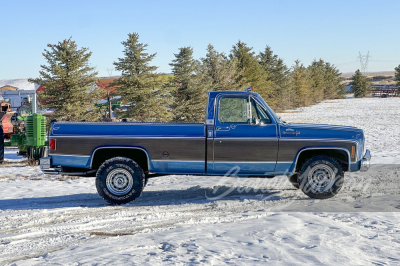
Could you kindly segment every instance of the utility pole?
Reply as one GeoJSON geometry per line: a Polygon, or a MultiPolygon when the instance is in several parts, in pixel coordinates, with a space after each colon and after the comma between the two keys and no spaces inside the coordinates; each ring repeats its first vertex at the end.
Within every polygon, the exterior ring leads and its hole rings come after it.
{"type": "Polygon", "coordinates": [[[108,71],[109,76],[112,76],[113,68],[107,68],[107,73],[108,71]]]}
{"type": "Polygon", "coordinates": [[[370,58],[372,57],[369,54],[369,50],[367,54],[368,55],[361,55],[361,52],[359,52],[359,56],[357,58],[359,61],[361,65],[361,72],[365,74],[366,70],[367,72],[369,59],[370,58]]]}

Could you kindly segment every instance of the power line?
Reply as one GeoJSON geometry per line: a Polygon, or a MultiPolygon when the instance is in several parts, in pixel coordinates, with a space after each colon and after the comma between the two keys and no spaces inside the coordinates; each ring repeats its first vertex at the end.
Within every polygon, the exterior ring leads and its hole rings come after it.
{"type": "Polygon", "coordinates": [[[113,68],[107,68],[107,71],[110,77],[112,76],[113,68]]]}
{"type": "Polygon", "coordinates": [[[343,63],[337,64],[334,65],[338,66],[342,66],[346,65],[355,64],[359,62],[360,61],[354,61],[350,62],[343,63]]]}
{"type": "Polygon", "coordinates": [[[361,52],[359,52],[359,57],[358,55],[357,60],[358,58],[361,65],[361,72],[365,73],[366,71],[367,73],[369,58],[371,58],[370,54],[369,56],[369,50],[367,54],[368,55],[361,55],[361,52]]]}

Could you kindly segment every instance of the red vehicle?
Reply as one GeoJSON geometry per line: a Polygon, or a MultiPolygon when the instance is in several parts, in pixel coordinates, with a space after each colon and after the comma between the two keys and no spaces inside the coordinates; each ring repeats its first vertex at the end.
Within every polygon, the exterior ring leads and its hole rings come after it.
{"type": "Polygon", "coordinates": [[[0,94],[0,120],[3,130],[3,134],[9,138],[14,131],[13,125],[11,121],[11,118],[15,112],[13,110],[12,112],[11,104],[5,101],[3,97],[0,94]]]}

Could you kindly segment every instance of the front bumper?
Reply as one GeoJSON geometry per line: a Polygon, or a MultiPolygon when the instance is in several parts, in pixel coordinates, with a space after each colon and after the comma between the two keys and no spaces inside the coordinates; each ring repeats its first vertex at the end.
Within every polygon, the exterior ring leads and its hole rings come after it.
{"type": "Polygon", "coordinates": [[[366,152],[362,160],[361,161],[360,171],[367,171],[369,169],[370,165],[370,163],[371,155],[369,150],[366,150],[366,152]]]}

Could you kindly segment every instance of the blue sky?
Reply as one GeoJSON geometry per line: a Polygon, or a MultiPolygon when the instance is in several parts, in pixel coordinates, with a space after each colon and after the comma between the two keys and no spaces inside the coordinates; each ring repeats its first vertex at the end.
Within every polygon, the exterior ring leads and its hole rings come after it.
{"type": "MultiPolygon", "coordinates": [[[[210,42],[219,51],[228,54],[235,43],[240,40],[252,47],[257,54],[268,45],[290,66],[298,59],[307,65],[314,59],[321,58],[336,65],[343,72],[354,72],[361,65],[356,62],[359,51],[363,54],[370,53],[369,71],[391,71],[400,64],[399,33],[400,17],[398,13],[400,9],[400,1],[288,1],[282,0],[278,1],[216,1],[150,1],[105,1],[101,0],[93,1],[39,1],[0,0],[0,79],[5,79],[38,77],[41,64],[45,63],[42,53],[48,43],[54,44],[70,37],[81,47],[87,47],[93,52],[90,62],[97,70],[100,76],[108,76],[108,69],[113,68],[113,62],[123,55],[121,42],[127,39],[127,34],[131,32],[139,33],[140,41],[149,45],[148,52],[158,54],[153,62],[160,72],[171,72],[169,65],[179,47],[193,46],[195,58],[204,57],[206,48],[210,42]]],[[[114,70],[113,75],[120,74],[114,70]]]]}

